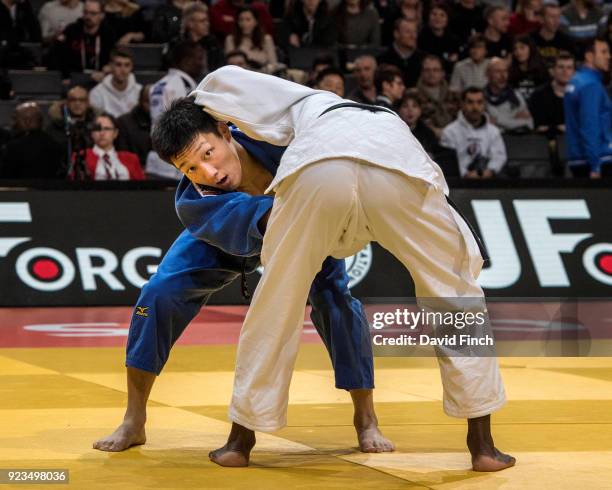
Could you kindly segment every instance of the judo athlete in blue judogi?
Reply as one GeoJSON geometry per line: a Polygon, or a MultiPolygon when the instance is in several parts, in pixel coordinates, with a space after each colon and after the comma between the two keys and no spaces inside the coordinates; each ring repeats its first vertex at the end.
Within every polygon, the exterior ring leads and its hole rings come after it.
{"type": "MultiPolygon", "coordinates": [[[[259,266],[265,224],[273,204],[273,197],[262,194],[275,174],[284,148],[251,139],[237,129],[220,124],[219,130],[222,135],[215,150],[221,158],[240,158],[241,175],[224,176],[217,189],[200,186],[185,177],[180,182],[175,199],[177,213],[185,228],[164,257],[156,273],[143,288],[132,317],[127,346],[128,405],[123,423],[109,436],[94,443],[94,448],[106,451],[120,451],[145,442],[146,403],[156,376],[160,374],[169,356],[171,348],[191,321],[212,295],[241,276],[245,290],[245,274],[252,272],[259,266]]],[[[361,451],[369,452],[392,451],[394,446],[379,431],[373,405],[373,365],[368,323],[360,303],[350,295],[344,260],[328,257],[313,281],[309,296],[312,309],[311,318],[331,357],[337,388],[350,390],[355,409],[354,421],[361,451]]]]}

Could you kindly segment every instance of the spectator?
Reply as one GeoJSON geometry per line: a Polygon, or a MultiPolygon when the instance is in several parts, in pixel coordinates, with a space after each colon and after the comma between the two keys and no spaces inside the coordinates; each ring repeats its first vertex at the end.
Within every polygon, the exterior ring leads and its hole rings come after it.
{"type": "Polygon", "coordinates": [[[226,54],[226,65],[232,65],[247,69],[251,69],[248,59],[245,53],[239,50],[235,50],[226,54]]]}
{"type": "Polygon", "coordinates": [[[105,15],[103,8],[103,0],[85,0],[83,10],[83,17],[76,22],[67,26],[60,38],[58,63],[64,78],[68,79],[72,72],[86,72],[91,74],[91,78],[97,82],[101,81],[108,69],[107,65],[110,58],[110,53],[116,43],[116,36],[114,32],[104,21],[105,15]]]}
{"type": "Polygon", "coordinates": [[[487,58],[486,43],[484,37],[479,34],[474,34],[468,42],[468,49],[469,57],[456,63],[451,77],[450,88],[457,93],[461,93],[468,87],[475,87],[482,88],[487,84],[486,72],[489,61],[487,58]]]}
{"type": "Polygon", "coordinates": [[[488,83],[485,89],[485,95],[487,102],[487,109],[491,122],[497,126],[503,131],[524,132],[533,129],[533,120],[528,110],[526,102],[519,92],[511,88],[508,82],[508,62],[501,58],[493,58],[490,62],[487,71],[488,83]]]}
{"type": "Polygon", "coordinates": [[[422,113],[424,121],[434,132],[438,138],[441,133],[442,129],[455,119],[460,103],[457,93],[450,91],[448,84],[445,79],[441,59],[434,55],[428,55],[424,58],[421,72],[421,76],[417,85],[417,92],[422,102],[422,113]]]}
{"type": "Polygon", "coordinates": [[[418,38],[418,47],[425,52],[437,56],[443,60],[446,73],[451,74],[454,63],[458,61],[460,44],[459,40],[450,30],[448,25],[449,21],[449,11],[445,4],[441,3],[434,3],[429,12],[427,25],[423,29],[418,38]]]}
{"type": "Polygon", "coordinates": [[[340,4],[334,14],[336,27],[338,34],[338,41],[341,45],[350,46],[371,46],[378,47],[381,43],[380,22],[378,13],[371,5],[371,0],[341,0],[340,4]]]}
{"type": "Polygon", "coordinates": [[[603,74],[609,72],[610,58],[610,52],[607,42],[602,39],[596,39],[591,41],[586,45],[583,65],[569,82],[564,99],[564,107],[568,164],[575,177],[588,177],[595,178],[612,176],[612,132],[610,123],[612,116],[612,104],[603,83],[603,74]]]}
{"type": "Polygon", "coordinates": [[[450,25],[451,31],[458,37],[461,46],[465,45],[468,41],[470,37],[477,33],[482,33],[486,27],[483,13],[484,11],[483,7],[477,4],[477,0],[458,0],[452,6],[450,12],[450,25]]]}
{"type": "Polygon", "coordinates": [[[208,8],[205,4],[198,2],[193,2],[188,5],[183,12],[181,33],[181,37],[174,42],[184,40],[200,44],[205,52],[203,63],[203,75],[204,75],[224,65],[224,54],[215,36],[210,33],[210,24],[208,8]]]}
{"type": "Polygon", "coordinates": [[[375,102],[376,104],[396,111],[397,105],[403,96],[405,89],[401,71],[396,67],[392,65],[381,65],[377,70],[375,76],[375,84],[377,95],[375,102]]]}
{"type": "Polygon", "coordinates": [[[510,12],[505,6],[495,5],[487,8],[484,13],[487,24],[487,26],[483,34],[486,42],[487,54],[488,57],[498,57],[505,58],[509,56],[512,48],[511,44],[512,42],[508,33],[510,18],[510,12]]]}
{"type": "Polygon", "coordinates": [[[225,39],[225,52],[228,53],[238,49],[246,54],[249,60],[249,64],[267,73],[272,73],[277,70],[279,66],[276,53],[276,49],[272,37],[264,32],[258,18],[258,13],[253,7],[245,7],[237,12],[237,19],[233,34],[228,35],[225,39]]]}
{"type": "Polygon", "coordinates": [[[440,144],[445,147],[454,149],[457,155],[461,176],[468,178],[491,178],[501,171],[507,159],[505,144],[498,128],[489,122],[485,113],[485,97],[482,89],[474,87],[469,87],[462,94],[462,106],[457,119],[443,130],[440,144]]]}
{"type": "Polygon", "coordinates": [[[192,0],[167,0],[167,3],[156,8],[153,17],[151,29],[151,41],[158,43],[165,43],[180,36],[180,31],[183,11],[192,0]]]}
{"type": "Polygon", "coordinates": [[[145,41],[145,32],[147,28],[141,7],[136,3],[126,0],[105,0],[105,4],[104,8],[106,21],[119,39],[118,44],[123,45],[131,43],[140,43],[145,41]]]}
{"type": "Polygon", "coordinates": [[[417,48],[417,26],[416,22],[401,18],[396,21],[393,35],[394,39],[392,46],[378,57],[378,65],[386,64],[395,65],[401,70],[405,85],[409,87],[414,87],[420,75],[422,60],[425,54],[421,50],[417,48]]]}
{"type": "Polygon", "coordinates": [[[30,0],[2,0],[0,3],[0,45],[4,43],[12,45],[17,45],[22,42],[41,42],[41,30],[40,25],[29,1],[30,0]]]}
{"type": "Polygon", "coordinates": [[[377,66],[376,59],[370,55],[363,55],[355,59],[354,68],[353,72],[357,82],[357,86],[348,97],[350,99],[361,103],[370,104],[374,104],[376,97],[376,88],[374,82],[374,78],[377,66]]]}
{"type": "Polygon", "coordinates": [[[87,148],[85,155],[85,164],[90,179],[95,180],[144,180],[144,174],[137,155],[127,151],[116,151],[114,145],[118,132],[115,118],[109,114],[102,114],[96,117],[94,126],[91,132],[91,137],[94,143],[93,148],[87,148]]]}
{"type": "Polygon", "coordinates": [[[541,18],[542,0],[518,0],[516,11],[512,14],[508,31],[510,35],[515,36],[527,34],[531,32],[539,30],[541,26],[541,18]]]}
{"type": "Polygon", "coordinates": [[[239,11],[247,6],[255,10],[257,13],[258,18],[264,32],[271,35],[273,34],[273,21],[266,4],[258,1],[247,2],[246,0],[218,0],[211,8],[211,24],[213,33],[222,39],[233,32],[239,11]]]}
{"type": "Polygon", "coordinates": [[[51,105],[48,112],[49,120],[45,130],[64,150],[66,164],[67,166],[67,159],[69,138],[66,133],[68,129],[70,133],[70,145],[72,149],[79,148],[85,148],[90,145],[89,134],[87,127],[94,119],[94,113],[89,104],[88,92],[86,88],[80,85],[74,85],[68,89],[65,100],[58,101],[51,105]]]}
{"type": "Polygon", "coordinates": [[[119,132],[118,137],[115,143],[118,149],[131,151],[137,154],[141,165],[146,163],[147,156],[151,148],[151,123],[149,98],[151,85],[145,85],[140,91],[138,104],[128,113],[123,115],[117,119],[117,128],[119,132]]]}
{"type": "Polygon", "coordinates": [[[509,71],[509,82],[512,88],[516,89],[523,97],[527,101],[535,89],[535,88],[548,82],[549,78],[545,65],[539,54],[539,52],[530,36],[519,36],[514,39],[512,50],[512,59],[509,71]]]}
{"type": "Polygon", "coordinates": [[[306,85],[313,87],[316,83],[316,79],[320,71],[327,68],[331,67],[335,67],[335,62],[333,56],[326,54],[318,56],[313,60],[312,67],[308,75],[308,79],[306,85]]]}
{"type": "Polygon", "coordinates": [[[50,42],[56,39],[64,30],[68,25],[77,21],[82,17],[83,7],[83,3],[79,0],[52,0],[43,4],[38,16],[40,22],[43,41],[50,42]]]}
{"type": "Polygon", "coordinates": [[[561,10],[559,6],[554,4],[544,4],[542,12],[542,25],[540,29],[530,34],[539,51],[540,55],[548,67],[552,65],[558,57],[561,51],[573,53],[574,49],[572,41],[569,37],[559,30],[561,23],[561,10]]]}
{"type": "Polygon", "coordinates": [[[90,91],[90,104],[96,109],[108,113],[117,118],[131,110],[137,103],[142,86],[136,82],[133,72],[133,58],[130,52],[115,49],[110,56],[110,73],[96,86],[90,91]]]}
{"type": "Polygon", "coordinates": [[[284,49],[291,47],[330,47],[335,44],[337,35],[334,20],[329,13],[327,0],[296,0],[291,2],[288,11],[283,19],[280,34],[281,44],[284,49]]]}
{"type": "Polygon", "coordinates": [[[15,125],[14,132],[16,137],[5,146],[1,160],[2,164],[0,174],[1,178],[16,179],[48,179],[61,178],[64,158],[64,149],[50,136],[42,130],[43,122],[43,115],[39,106],[34,102],[27,102],[18,105],[15,111],[15,125]]]}
{"type": "Polygon", "coordinates": [[[431,155],[436,152],[439,146],[438,140],[435,134],[422,119],[422,100],[414,89],[412,90],[407,90],[399,105],[399,114],[402,119],[409,127],[412,133],[421,144],[427,153],[431,155]]]}
{"type": "Polygon", "coordinates": [[[334,93],[340,97],[344,97],[345,86],[344,77],[341,71],[334,67],[330,67],[320,71],[317,77],[315,88],[327,91],[334,93]]]}
{"type": "Polygon", "coordinates": [[[565,127],[563,101],[567,85],[574,74],[575,70],[575,61],[571,54],[562,52],[556,59],[554,64],[550,70],[552,77],[551,82],[546,84],[534,91],[528,102],[530,112],[533,117],[536,131],[542,133],[546,133],[549,137],[557,134],[565,132],[565,127]]]}
{"type": "MultiPolygon", "coordinates": [[[[150,92],[150,117],[153,124],[170,105],[172,101],[190,94],[196,88],[197,83],[194,79],[202,73],[203,48],[198,44],[184,41],[173,46],[170,56],[170,68],[165,76],[153,85],[150,92]]],[[[180,179],[182,175],[178,170],[164,162],[155,152],[151,151],[147,157],[146,170],[149,175],[157,178],[180,179]]]]}
{"type": "Polygon", "coordinates": [[[590,0],[572,0],[562,10],[561,24],[563,30],[573,41],[578,43],[583,46],[596,37],[600,20],[604,13],[590,0]]]}

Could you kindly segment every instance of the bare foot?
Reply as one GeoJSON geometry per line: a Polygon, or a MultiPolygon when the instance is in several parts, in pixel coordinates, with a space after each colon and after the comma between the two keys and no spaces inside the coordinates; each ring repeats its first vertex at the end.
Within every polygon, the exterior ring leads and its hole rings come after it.
{"type": "Polygon", "coordinates": [[[123,451],[135,445],[143,445],[146,441],[146,436],[144,426],[143,424],[135,424],[125,421],[109,436],[99,440],[93,444],[93,448],[103,451],[116,452],[123,451]]]}
{"type": "Polygon", "coordinates": [[[516,462],[515,458],[500,451],[495,447],[491,433],[490,426],[490,415],[468,419],[468,428],[467,443],[472,459],[472,467],[474,471],[483,472],[492,472],[499,471],[514,466],[516,462]]]}
{"type": "Polygon", "coordinates": [[[472,465],[473,471],[482,472],[493,472],[502,470],[514,466],[516,462],[515,458],[509,455],[500,452],[497,448],[493,448],[494,455],[481,454],[472,457],[472,465]]]}
{"type": "Polygon", "coordinates": [[[239,424],[233,423],[231,431],[226,444],[222,448],[209,452],[209,457],[211,461],[221,466],[230,467],[244,467],[248,466],[249,462],[250,453],[256,442],[255,433],[239,424]]]}
{"type": "Polygon", "coordinates": [[[364,428],[355,427],[357,432],[360,451],[370,453],[391,452],[395,450],[395,446],[391,441],[384,437],[376,424],[372,424],[364,428]]]}

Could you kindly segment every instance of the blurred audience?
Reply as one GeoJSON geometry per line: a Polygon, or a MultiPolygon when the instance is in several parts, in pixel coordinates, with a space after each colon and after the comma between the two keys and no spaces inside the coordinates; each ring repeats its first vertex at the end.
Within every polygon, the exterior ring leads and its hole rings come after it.
{"type": "Polygon", "coordinates": [[[436,151],[439,145],[438,139],[434,133],[422,119],[422,100],[414,89],[406,91],[399,104],[399,114],[401,118],[409,127],[412,133],[422,145],[425,150],[431,155],[436,151]]]}
{"type": "Polygon", "coordinates": [[[14,121],[13,139],[6,144],[0,157],[1,164],[0,171],[0,177],[10,179],[48,179],[61,178],[64,170],[64,149],[53,138],[43,131],[43,115],[39,106],[34,102],[26,102],[17,106],[14,115],[14,121]]]}
{"type": "Polygon", "coordinates": [[[484,38],[481,34],[475,34],[468,40],[468,51],[469,55],[467,58],[456,63],[453,70],[450,83],[451,90],[460,93],[468,87],[474,87],[483,88],[487,82],[487,78],[486,73],[489,60],[487,59],[486,42],[484,38]]]}
{"type": "Polygon", "coordinates": [[[358,85],[348,96],[349,99],[362,103],[369,104],[375,103],[376,96],[377,94],[374,80],[377,64],[375,57],[370,55],[364,55],[355,59],[353,72],[358,85]]]}
{"type": "Polygon", "coordinates": [[[277,70],[279,66],[274,42],[271,35],[265,33],[259,21],[258,14],[254,8],[250,7],[244,7],[237,12],[233,34],[228,35],[225,39],[225,53],[239,50],[245,53],[249,61],[250,65],[267,73],[272,73],[277,70]]]}
{"type": "Polygon", "coordinates": [[[123,115],[117,119],[117,127],[119,134],[115,143],[118,149],[130,151],[138,155],[140,164],[144,166],[146,162],[147,156],[151,148],[151,123],[149,98],[151,85],[145,85],[140,91],[138,103],[129,113],[123,115]]]}
{"type": "Polygon", "coordinates": [[[332,67],[322,69],[319,73],[316,80],[315,89],[324,90],[334,93],[340,97],[344,97],[345,87],[344,77],[342,73],[339,69],[332,67]]]}
{"type": "Polygon", "coordinates": [[[445,3],[439,2],[432,5],[429,12],[427,24],[421,31],[418,37],[418,47],[426,53],[436,55],[443,60],[445,70],[448,74],[452,73],[452,69],[453,65],[459,58],[460,43],[458,38],[453,34],[449,28],[449,10],[445,3]]]}
{"type": "Polygon", "coordinates": [[[541,25],[541,11],[543,0],[518,0],[515,12],[511,15],[509,28],[508,31],[510,35],[515,36],[527,34],[540,29],[541,25]]]}
{"type": "Polygon", "coordinates": [[[292,47],[330,47],[334,45],[336,41],[337,33],[333,16],[329,14],[328,4],[327,0],[294,0],[290,3],[281,25],[280,40],[281,46],[285,49],[292,47]]]}
{"type": "Polygon", "coordinates": [[[117,43],[121,45],[132,43],[141,43],[145,41],[147,28],[141,7],[136,3],[126,0],[105,0],[105,4],[104,8],[106,21],[114,32],[118,38],[117,43]]]}
{"type": "Polygon", "coordinates": [[[425,55],[417,46],[417,39],[418,27],[416,22],[401,18],[396,21],[393,33],[394,39],[393,45],[378,57],[378,65],[386,64],[395,65],[401,70],[404,82],[407,87],[414,87],[420,75],[422,60],[425,55]]]}
{"type": "Polygon", "coordinates": [[[273,21],[266,3],[258,1],[234,0],[219,0],[211,6],[211,24],[213,33],[222,40],[233,32],[236,24],[239,11],[248,6],[256,11],[260,23],[264,32],[271,35],[273,34],[273,21]]]}
{"type": "Polygon", "coordinates": [[[41,42],[41,28],[36,15],[29,0],[0,0],[0,42],[4,42],[8,44],[15,45],[21,42],[41,42]]]}
{"type": "Polygon", "coordinates": [[[504,58],[510,55],[512,47],[512,40],[508,33],[510,18],[510,12],[506,7],[499,5],[493,5],[486,9],[484,15],[487,23],[487,27],[484,31],[483,35],[486,42],[487,57],[500,57],[504,58]]]}
{"type": "Polygon", "coordinates": [[[381,38],[379,14],[371,5],[371,0],[341,0],[339,5],[334,14],[336,28],[338,36],[337,40],[339,44],[347,46],[369,46],[378,47],[381,43],[381,38]]]}
{"type": "Polygon", "coordinates": [[[506,148],[499,129],[488,121],[485,111],[486,100],[482,89],[474,87],[469,87],[461,95],[462,100],[461,109],[456,120],[444,128],[440,141],[441,145],[456,151],[461,176],[474,179],[483,178],[491,178],[501,171],[507,160],[506,148]]]}
{"type": "Polygon", "coordinates": [[[539,51],[540,55],[544,60],[547,66],[551,66],[559,55],[561,51],[574,52],[574,47],[572,41],[567,35],[560,31],[561,19],[561,8],[557,5],[548,3],[543,6],[542,13],[542,25],[540,29],[530,34],[539,51]]]}
{"type": "Polygon", "coordinates": [[[508,83],[508,63],[505,59],[499,58],[492,58],[489,64],[487,71],[488,82],[485,88],[485,95],[487,103],[487,111],[491,121],[503,131],[516,132],[514,133],[525,132],[533,129],[533,120],[529,112],[525,100],[520,93],[512,88],[508,83]]]}
{"type": "Polygon", "coordinates": [[[203,69],[202,76],[224,65],[224,54],[215,36],[210,33],[210,24],[208,8],[205,4],[198,2],[193,2],[186,6],[183,12],[182,21],[181,36],[174,40],[174,44],[183,40],[200,44],[204,50],[203,69]]]}
{"type": "Polygon", "coordinates": [[[43,4],[38,16],[41,27],[43,41],[50,42],[55,40],[64,30],[68,25],[77,21],[82,17],[83,7],[83,3],[79,0],[52,0],[43,4]]]}
{"type": "Polygon", "coordinates": [[[595,4],[593,0],[571,0],[562,10],[561,24],[564,31],[572,40],[582,46],[596,37],[599,23],[603,15],[603,11],[595,4]]]}
{"type": "Polygon", "coordinates": [[[248,59],[245,53],[239,50],[235,50],[226,54],[226,65],[232,65],[247,69],[251,69],[248,59]]]}
{"type": "Polygon", "coordinates": [[[89,95],[90,99],[90,104],[96,109],[108,113],[117,118],[131,110],[138,102],[139,96],[142,86],[136,82],[133,72],[133,58],[131,53],[125,50],[117,50],[111,51],[110,60],[110,73],[96,86],[91,91],[89,95]]]}
{"type": "Polygon", "coordinates": [[[151,38],[152,42],[161,43],[165,43],[179,36],[180,34],[183,10],[190,4],[192,0],[167,0],[166,4],[156,8],[154,13],[151,28],[151,38]]]}
{"type": "Polygon", "coordinates": [[[470,37],[477,33],[482,33],[486,27],[484,16],[484,8],[478,4],[477,0],[457,0],[452,5],[450,11],[450,25],[451,31],[458,37],[461,46],[465,45],[468,41],[470,37]]]}
{"type": "Polygon", "coordinates": [[[375,87],[377,92],[377,96],[375,100],[375,104],[397,111],[397,105],[402,98],[406,87],[403,81],[402,73],[395,65],[380,65],[375,74],[375,87]]]}
{"type": "Polygon", "coordinates": [[[511,87],[515,89],[527,100],[536,88],[546,83],[549,79],[548,71],[531,37],[527,36],[518,36],[513,40],[511,64],[509,70],[509,83],[511,87]]]}

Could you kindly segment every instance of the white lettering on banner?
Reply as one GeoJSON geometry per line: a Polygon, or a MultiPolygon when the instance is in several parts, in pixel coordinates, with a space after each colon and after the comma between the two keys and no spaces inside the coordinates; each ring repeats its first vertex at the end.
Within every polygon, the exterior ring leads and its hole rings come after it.
{"type": "MultiPolygon", "coordinates": [[[[25,202],[16,202],[14,203],[0,203],[0,222],[10,223],[23,222],[28,223],[32,221],[29,203],[25,202]]],[[[6,257],[12,249],[20,244],[31,240],[30,237],[9,237],[5,238],[0,238],[0,257],[6,257]]]]}
{"type": "Polygon", "coordinates": [[[557,233],[553,233],[550,224],[549,219],[590,219],[590,214],[585,200],[581,199],[571,200],[566,199],[558,200],[514,200],[513,204],[523,231],[532,261],[541,286],[546,287],[566,287],[571,285],[561,258],[561,253],[569,253],[573,252],[578,243],[592,236],[592,233],[557,233]]]}
{"type": "Polygon", "coordinates": [[[606,253],[612,256],[612,243],[600,243],[589,246],[585,251],[583,255],[583,265],[587,271],[592,277],[601,282],[608,285],[612,285],[612,275],[607,274],[599,270],[595,262],[597,256],[603,253],[606,253]]]}
{"type": "Polygon", "coordinates": [[[491,266],[482,270],[478,279],[479,284],[484,288],[496,289],[509,287],[516,283],[520,277],[522,268],[521,263],[501,202],[497,200],[472,200],[471,204],[480,230],[481,235],[491,260],[491,266]]]}
{"type": "Polygon", "coordinates": [[[112,274],[118,267],[118,260],[114,253],[107,249],[94,247],[92,248],[76,248],[76,254],[80,272],[82,284],[85,291],[92,291],[97,289],[95,277],[97,276],[105,282],[109,286],[111,290],[125,290],[125,286],[112,274]],[[93,258],[97,258],[102,260],[101,265],[93,265],[93,258]]]}
{"type": "Polygon", "coordinates": [[[130,328],[119,328],[121,324],[113,322],[91,322],[87,323],[44,324],[32,325],[25,325],[23,328],[28,331],[42,332],[46,333],[50,336],[57,337],[108,337],[127,336],[130,328]]]}
{"type": "MultiPolygon", "coordinates": [[[[134,286],[141,289],[148,280],[142,277],[137,271],[136,264],[138,260],[144,257],[153,257],[158,258],[162,256],[162,251],[160,248],[152,247],[138,247],[127,252],[122,261],[122,271],[126,279],[134,286]]],[[[148,273],[153,274],[157,268],[150,265],[146,267],[148,273]]]]}
{"type": "Polygon", "coordinates": [[[38,247],[29,249],[22,253],[17,260],[15,266],[17,274],[24,283],[33,288],[42,291],[58,291],[68,286],[73,280],[75,276],[75,267],[68,257],[63,253],[58,250],[46,247],[38,247]],[[29,262],[36,257],[49,257],[55,260],[61,265],[62,269],[57,279],[50,281],[41,281],[32,276],[29,270],[29,262]]]}

